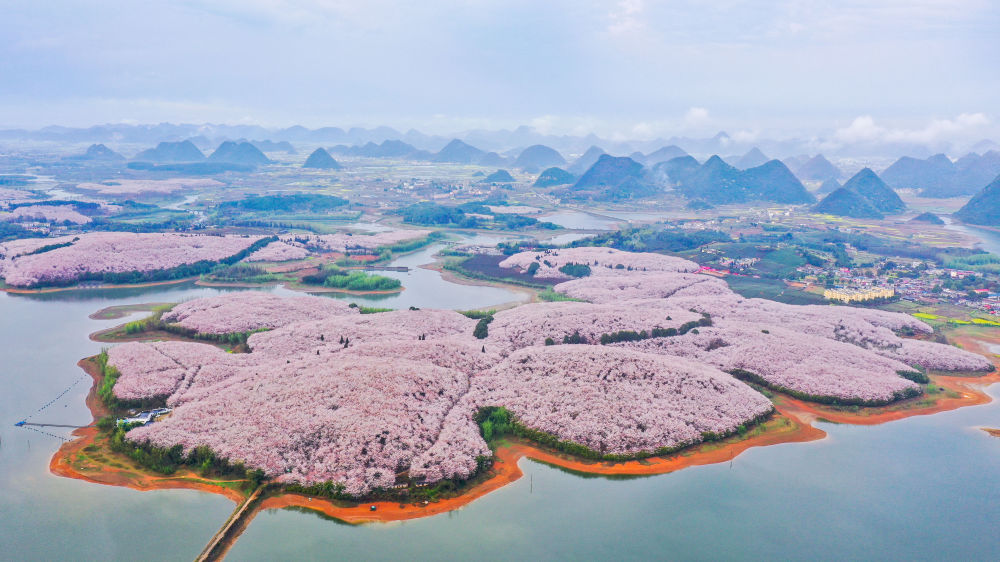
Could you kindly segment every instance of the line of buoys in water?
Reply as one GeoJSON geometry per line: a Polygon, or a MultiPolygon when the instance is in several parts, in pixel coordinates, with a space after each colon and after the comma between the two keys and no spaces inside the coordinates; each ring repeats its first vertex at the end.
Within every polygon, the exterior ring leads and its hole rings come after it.
{"type": "Polygon", "coordinates": [[[51,400],[39,408],[20,422],[16,423],[15,426],[22,426],[31,418],[55,403],[76,386],[78,383],[86,377],[82,375],[77,380],[51,400]]]}
{"type": "Polygon", "coordinates": [[[36,427],[25,426],[26,428],[48,436],[68,442],[73,440],[60,436],[44,431],[34,428],[36,427]]]}

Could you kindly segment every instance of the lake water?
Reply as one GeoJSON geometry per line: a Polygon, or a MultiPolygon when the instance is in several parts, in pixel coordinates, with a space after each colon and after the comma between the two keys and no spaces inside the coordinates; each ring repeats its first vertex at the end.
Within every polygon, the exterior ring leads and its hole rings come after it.
{"type": "Polygon", "coordinates": [[[585,230],[615,230],[621,221],[605,217],[601,217],[580,211],[558,211],[558,212],[539,217],[539,220],[551,222],[568,229],[585,230]]]}
{"type": "Polygon", "coordinates": [[[445,246],[441,244],[436,244],[394,260],[391,265],[410,267],[409,272],[376,272],[381,275],[398,279],[402,282],[404,290],[398,294],[359,296],[340,293],[323,293],[321,295],[374,306],[399,309],[411,307],[463,310],[480,308],[484,306],[525,301],[529,299],[529,294],[501,288],[459,284],[444,281],[440,272],[426,269],[419,266],[434,262],[433,256],[445,246]]]}
{"type": "Polygon", "coordinates": [[[946,222],[945,228],[959,232],[964,234],[979,241],[979,245],[983,250],[1000,256],[1000,234],[990,230],[969,225],[961,225],[953,223],[949,220],[945,218],[946,222]]]}
{"type": "MultiPolygon", "coordinates": [[[[752,449],[730,463],[691,468],[673,474],[633,479],[585,478],[527,460],[520,461],[526,477],[453,513],[401,523],[346,526],[302,512],[274,511],[259,514],[231,551],[229,560],[412,559],[760,559],[842,560],[847,559],[921,559],[1000,560],[995,521],[1000,520],[1000,441],[975,428],[1000,426],[1000,405],[995,403],[872,427],[820,424],[831,435],[823,441],[752,449]]],[[[83,401],[90,381],[75,364],[80,358],[97,353],[102,345],[88,340],[88,334],[126,320],[88,320],[88,314],[110,305],[184,300],[219,293],[217,289],[182,285],[156,288],[0,296],[0,544],[0,560],[192,560],[232,511],[233,502],[212,494],[178,490],[141,492],[57,477],[48,472],[48,461],[70,429],[40,427],[51,435],[12,426],[76,382],[62,398],[30,420],[37,423],[84,424],[91,420],[83,401]]],[[[409,290],[376,305],[477,308],[514,300],[516,292],[449,284],[432,271],[414,269],[403,279],[409,290]]],[[[430,248],[398,260],[404,265],[428,263],[430,248]]],[[[989,391],[997,399],[1000,384],[989,391]]]]}

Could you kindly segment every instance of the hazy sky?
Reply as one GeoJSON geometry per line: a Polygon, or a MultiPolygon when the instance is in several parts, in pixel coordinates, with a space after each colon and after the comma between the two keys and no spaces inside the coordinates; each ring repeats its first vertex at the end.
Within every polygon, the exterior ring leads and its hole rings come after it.
{"type": "Polygon", "coordinates": [[[364,0],[247,0],[125,1],[0,0],[0,126],[87,125],[108,122],[247,122],[271,126],[386,125],[437,132],[532,125],[553,132],[591,132],[637,138],[677,134],[709,134],[723,128],[733,134],[814,134],[916,138],[996,136],[1000,114],[1000,2],[988,0],[715,1],[469,0],[464,2],[364,0]]]}

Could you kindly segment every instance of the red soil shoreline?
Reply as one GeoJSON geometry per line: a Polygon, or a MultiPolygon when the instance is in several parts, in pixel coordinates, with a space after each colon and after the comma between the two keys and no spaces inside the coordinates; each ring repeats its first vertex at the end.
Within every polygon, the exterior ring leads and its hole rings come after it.
{"type": "MultiPolygon", "coordinates": [[[[828,408],[782,395],[776,406],[777,413],[766,424],[766,430],[741,439],[734,437],[721,442],[702,444],[674,456],[615,463],[589,461],[547,450],[521,440],[515,440],[497,449],[491,478],[465,488],[461,495],[427,504],[401,504],[397,502],[375,502],[346,507],[327,500],[294,493],[284,493],[264,499],[248,517],[262,510],[284,508],[293,506],[310,509],[349,523],[383,522],[404,520],[430,516],[458,509],[520,478],[524,474],[516,463],[523,457],[578,472],[602,475],[648,475],[663,474],[689,467],[730,461],[749,448],[786,443],[806,442],[821,439],[827,434],[811,424],[819,419],[837,423],[873,425],[919,415],[927,415],[962,407],[988,403],[992,400],[984,391],[985,387],[1000,381],[1000,370],[983,377],[934,377],[934,384],[956,392],[958,397],[941,396],[930,406],[884,411],[868,408],[856,413],[828,408]],[[376,511],[369,510],[375,504],[376,511]]],[[[182,488],[221,494],[238,503],[246,498],[243,493],[221,485],[216,485],[192,472],[166,477],[138,474],[105,466],[96,474],[85,474],[74,469],[71,462],[80,451],[95,442],[98,432],[94,426],[74,431],[78,439],[62,445],[50,461],[50,470],[57,475],[103,484],[124,486],[138,490],[182,488]]],[[[95,393],[101,377],[92,360],[84,359],[78,363],[95,381],[86,401],[96,419],[108,413],[95,393]]],[[[955,341],[971,351],[984,352],[974,337],[958,337],[955,341]]],[[[1000,358],[993,356],[994,364],[1000,363],[1000,358]]]]}

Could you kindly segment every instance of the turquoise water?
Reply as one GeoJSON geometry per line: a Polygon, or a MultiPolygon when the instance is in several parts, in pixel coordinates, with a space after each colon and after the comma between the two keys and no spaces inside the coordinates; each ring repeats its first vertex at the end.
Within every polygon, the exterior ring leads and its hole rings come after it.
{"type": "MultiPolygon", "coordinates": [[[[408,522],[354,526],[340,525],[309,513],[276,510],[259,515],[232,549],[230,560],[391,559],[762,559],[840,560],[849,559],[919,559],[1000,560],[996,523],[1000,518],[1000,441],[979,430],[979,426],[1000,427],[1000,404],[991,404],[869,427],[820,424],[831,435],[823,441],[752,449],[730,463],[691,468],[672,474],[634,479],[585,478],[525,459],[520,462],[526,477],[455,512],[408,522]]],[[[99,352],[100,344],[88,340],[88,334],[126,320],[88,320],[88,314],[109,305],[183,300],[218,293],[217,289],[181,285],[146,289],[66,292],[31,296],[0,294],[0,548],[0,560],[191,560],[232,511],[233,503],[217,495],[179,490],[142,492],[57,477],[48,473],[48,463],[61,439],[12,425],[77,381],[64,397],[30,421],[82,425],[91,419],[83,401],[90,382],[75,365],[80,358],[99,352]]],[[[451,284],[427,270],[412,270],[405,291],[391,304],[475,309],[511,300],[515,293],[451,284]]],[[[38,428],[56,436],[68,436],[69,428],[38,428]]],[[[412,265],[428,259],[420,253],[402,258],[412,265]]],[[[989,389],[998,398],[1000,384],[989,389]]]]}

